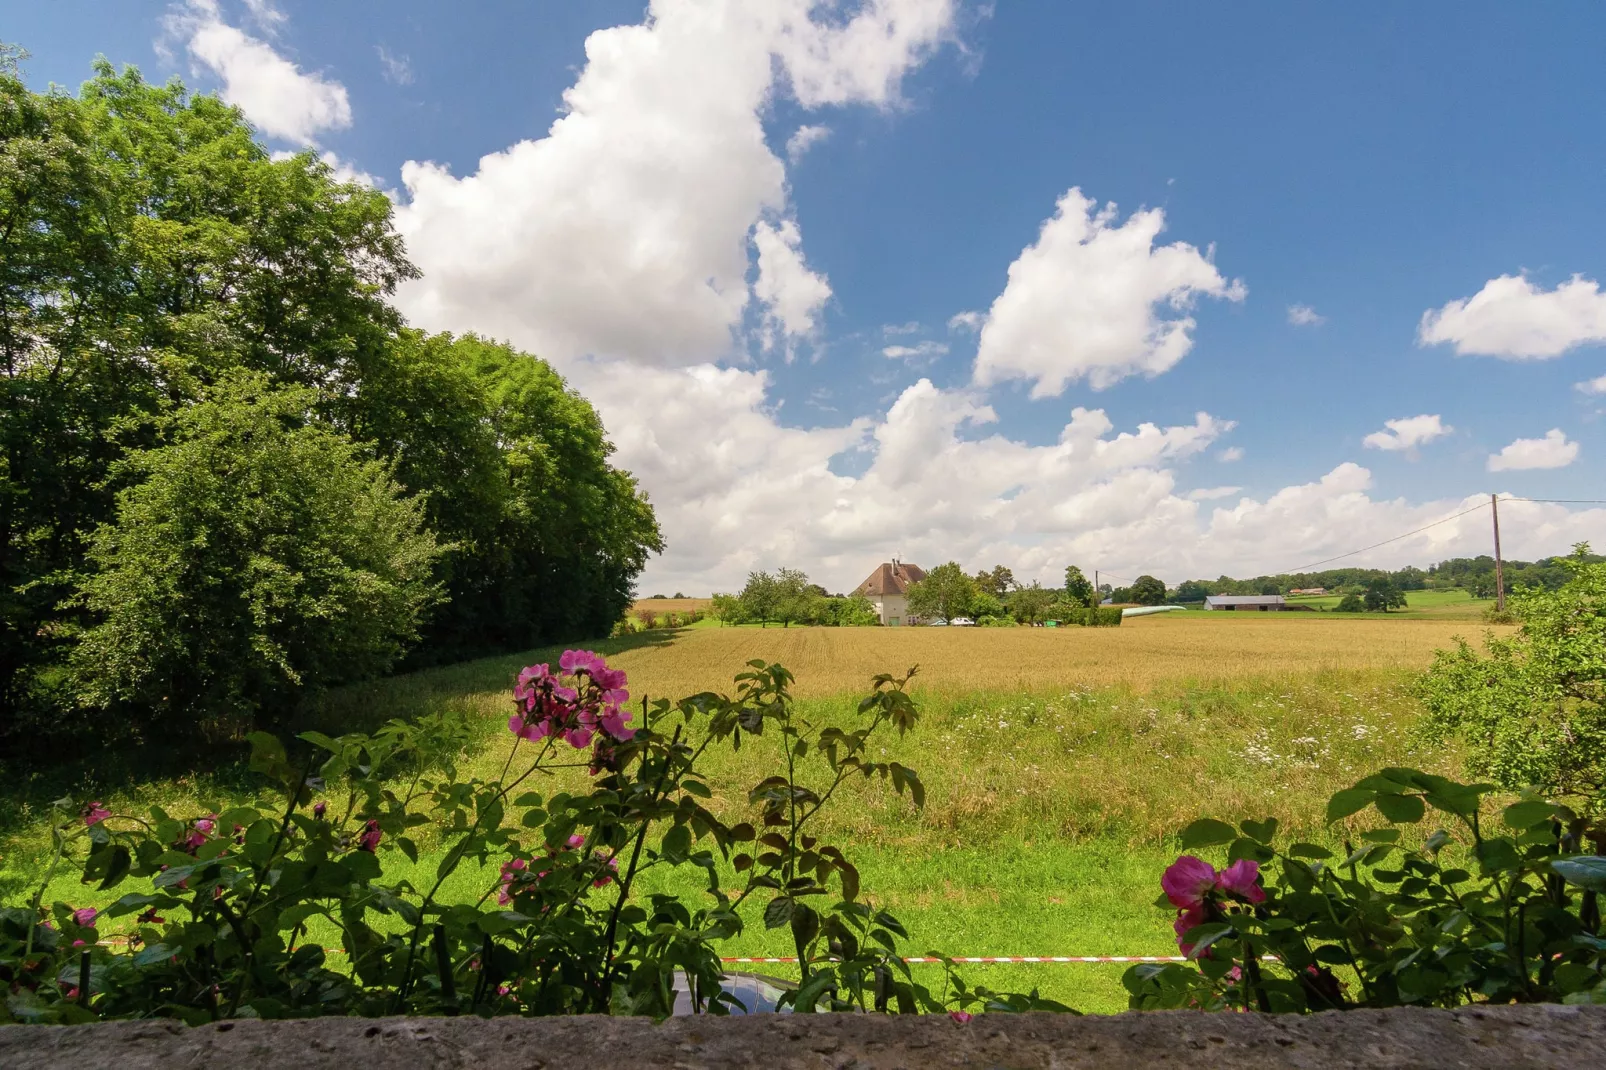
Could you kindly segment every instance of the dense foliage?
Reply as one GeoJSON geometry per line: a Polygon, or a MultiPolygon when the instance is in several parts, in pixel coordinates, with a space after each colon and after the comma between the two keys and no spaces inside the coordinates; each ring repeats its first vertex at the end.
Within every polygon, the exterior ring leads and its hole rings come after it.
{"type": "Polygon", "coordinates": [[[1569,579],[1554,591],[1536,589],[1513,596],[1513,604],[1523,623],[1516,635],[1487,638],[1487,654],[1478,653],[1463,639],[1453,651],[1440,652],[1418,689],[1428,711],[1426,734],[1435,741],[1456,734],[1470,742],[1469,771],[1513,790],[1535,785],[1549,796],[1565,798],[1585,812],[1606,813],[1606,563],[1597,563],[1582,543],[1572,558],[1561,560],[1569,579]]]}
{"type": "Polygon", "coordinates": [[[1409,769],[1386,769],[1333,796],[1328,808],[1330,822],[1373,808],[1386,825],[1360,832],[1358,847],[1346,838],[1343,859],[1316,843],[1276,847],[1276,819],[1232,825],[1204,818],[1180,834],[1184,850],[1226,845],[1229,865],[1221,870],[1194,855],[1184,855],[1164,873],[1160,904],[1176,909],[1177,942],[1190,961],[1185,965],[1137,965],[1123,977],[1134,1009],[1182,1008],[1304,1011],[1409,1005],[1451,1007],[1472,1002],[1606,1002],[1606,933],[1602,932],[1600,898],[1606,886],[1606,823],[1531,793],[1501,810],[1498,823],[1484,808],[1493,785],[1468,785],[1409,769]],[[1430,813],[1449,823],[1424,834],[1417,831],[1430,813]]]}
{"type": "Polygon", "coordinates": [[[738,677],[735,697],[705,693],[643,707],[642,724],[633,724],[625,675],[590,652],[570,650],[554,665],[531,665],[519,675],[509,730],[518,738],[498,778],[462,779],[456,765],[473,732],[463,719],[442,713],[411,725],[395,720],[372,736],[304,734],[294,755],[267,733],[253,734],[253,767],[282,788],[286,802],[276,810],[256,799],[234,799],[200,814],[118,815],[95,802],[58,802],[53,822],[54,856],[31,903],[0,908],[0,981],[9,989],[0,1020],[47,1023],[161,1015],[195,1023],[240,1017],[275,1018],[354,1014],[670,1014],[679,988],[704,1013],[742,1009],[723,986],[718,943],[740,932],[749,899],[767,928],[787,930],[802,966],[799,984],[782,998],[795,1010],[919,1011],[1060,1008],[1033,995],[1001,996],[957,983],[936,994],[914,980],[900,950],[908,935],[861,889],[858,871],[840,847],[818,839],[816,818],[848,780],[880,779],[919,808],[925,792],[913,769],[873,758],[880,734],[913,729],[919,716],[902,679],[878,676],[850,727],[813,729],[794,715],[787,670],[755,661],[738,677]],[[710,747],[741,747],[771,747],[778,768],[747,791],[754,821],[728,824],[706,806],[712,791],[697,766],[710,747]],[[105,909],[44,901],[44,891],[63,866],[104,891],[135,885],[105,909]],[[701,893],[633,895],[642,872],[679,866],[698,870],[701,893]],[[533,776],[578,762],[590,765],[591,784],[579,793],[536,791],[533,776]],[[403,875],[431,847],[436,857],[417,886],[403,875]]]}
{"type": "MultiPolygon", "coordinates": [[[[539,360],[475,339],[428,338],[404,329],[386,296],[415,273],[391,224],[392,203],[376,189],[340,182],[312,153],[272,160],[237,111],[211,96],[191,96],[176,82],[157,87],[102,62],[79,94],[29,92],[10,58],[0,64],[0,739],[6,748],[90,738],[82,729],[96,713],[82,706],[66,668],[83,636],[108,622],[98,571],[122,494],[149,471],[127,457],[172,445],[179,414],[236,371],[255,373],[271,386],[315,390],[306,417],[385,465],[407,495],[421,495],[426,524],[445,548],[433,575],[444,591],[436,613],[391,633],[421,630],[429,656],[452,657],[607,631],[628,606],[630,582],[660,542],[652,513],[628,476],[607,465],[608,446],[594,411],[539,360]]],[[[122,711],[136,729],[147,712],[131,703],[122,711]]]]}
{"type": "Polygon", "coordinates": [[[975,580],[971,577],[955,562],[950,561],[929,570],[923,579],[910,585],[907,592],[909,611],[913,617],[945,620],[968,615],[979,590],[975,580]]]}
{"type": "Polygon", "coordinates": [[[114,518],[94,531],[81,598],[93,621],[70,658],[74,685],[86,705],[113,710],[103,734],[115,738],[130,723],[169,734],[192,732],[244,709],[280,719],[293,711],[299,694],[387,671],[416,634],[418,617],[441,593],[431,574],[440,549],[425,527],[419,499],[405,497],[382,463],[365,457],[349,439],[309,418],[316,394],[308,388],[270,389],[260,374],[228,373],[198,401],[176,412],[161,446],[131,453],[114,471],[129,474],[114,518]]]}

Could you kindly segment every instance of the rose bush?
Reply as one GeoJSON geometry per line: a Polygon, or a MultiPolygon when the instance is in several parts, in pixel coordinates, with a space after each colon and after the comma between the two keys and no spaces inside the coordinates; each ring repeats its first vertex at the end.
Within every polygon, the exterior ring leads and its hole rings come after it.
{"type": "Polygon", "coordinates": [[[718,943],[741,932],[749,899],[767,927],[788,929],[801,965],[799,986],[784,998],[796,1010],[958,1011],[1063,1008],[1035,997],[966,987],[948,962],[940,996],[915,981],[900,949],[908,937],[900,923],[862,891],[858,871],[841,849],[812,835],[812,821],[849,779],[879,779],[920,807],[925,790],[913,769],[868,757],[877,733],[912,730],[919,717],[902,678],[880,675],[857,707],[855,727],[813,729],[794,717],[788,670],[756,661],[737,677],[735,697],[712,693],[642,704],[637,724],[624,674],[590,651],[567,651],[556,665],[533,665],[518,675],[508,727],[516,740],[500,775],[490,780],[460,776],[456,764],[477,733],[465,717],[446,714],[388,724],[372,735],[303,733],[293,753],[271,734],[253,734],[251,767],[284,792],[282,807],[242,799],[197,816],[115,814],[99,801],[56,803],[51,860],[31,903],[0,908],[0,1021],[75,1023],[111,1018],[165,1016],[196,1023],[239,1017],[275,1018],[337,1014],[669,1014],[682,983],[700,1011],[724,1014],[740,1005],[723,987],[718,943]],[[705,805],[712,795],[697,766],[706,749],[769,737],[783,765],[747,793],[754,820],[729,823],[705,805]],[[632,894],[638,876],[652,867],[700,869],[701,895],[632,894]],[[137,886],[102,909],[43,900],[65,866],[105,899],[118,887],[137,886]],[[590,770],[589,790],[575,793],[521,790],[535,775],[574,765],[590,770]],[[418,880],[421,839],[436,849],[428,880],[418,880]]]}
{"type": "Polygon", "coordinates": [[[1160,904],[1176,910],[1176,936],[1187,965],[1135,965],[1122,978],[1134,1009],[1183,1008],[1303,1011],[1408,1005],[1449,1007],[1474,1002],[1606,1002],[1606,945],[1599,900],[1606,884],[1606,820],[1528,793],[1501,810],[1498,823],[1483,811],[1493,786],[1460,783],[1414,770],[1391,767],[1331,797],[1327,813],[1333,823],[1371,809],[1387,824],[1358,833],[1359,846],[1345,837],[1343,858],[1323,846],[1301,842],[1277,848],[1275,819],[1232,826],[1209,818],[1195,822],[1180,834],[1184,850],[1226,846],[1229,865],[1222,871],[1194,855],[1182,855],[1162,876],[1160,904]],[[1421,826],[1430,811],[1444,819],[1447,827],[1421,826]]]}

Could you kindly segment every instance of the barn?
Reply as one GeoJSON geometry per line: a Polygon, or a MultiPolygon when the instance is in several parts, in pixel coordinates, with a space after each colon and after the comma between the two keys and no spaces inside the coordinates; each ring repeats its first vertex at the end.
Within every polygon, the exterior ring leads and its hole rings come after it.
{"type": "Polygon", "coordinates": [[[1283,595],[1212,595],[1205,599],[1205,610],[1244,611],[1283,611],[1289,608],[1283,595]]]}

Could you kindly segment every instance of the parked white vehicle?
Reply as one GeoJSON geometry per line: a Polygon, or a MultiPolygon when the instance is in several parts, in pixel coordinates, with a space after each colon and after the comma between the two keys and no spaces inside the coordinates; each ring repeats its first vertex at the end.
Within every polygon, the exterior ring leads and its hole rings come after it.
{"type": "Polygon", "coordinates": [[[936,618],[929,622],[927,626],[948,626],[949,622],[945,619],[941,618],[936,618]]]}
{"type": "Polygon", "coordinates": [[[958,617],[952,619],[949,623],[953,626],[975,626],[975,621],[967,617],[958,617]]]}

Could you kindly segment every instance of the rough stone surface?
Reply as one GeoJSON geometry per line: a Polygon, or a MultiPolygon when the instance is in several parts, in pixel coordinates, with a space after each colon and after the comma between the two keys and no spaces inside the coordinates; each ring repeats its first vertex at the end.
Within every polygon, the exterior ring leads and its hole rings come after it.
{"type": "Polygon", "coordinates": [[[759,1067],[769,1070],[947,1070],[953,1068],[1150,1070],[1167,1067],[1415,1070],[1419,1068],[1598,1070],[1606,1065],[1606,1008],[1547,1005],[1467,1009],[1332,1012],[1309,1017],[1169,1012],[1079,1018],[1047,1014],[979,1016],[963,1025],[944,1017],[903,1018],[863,1015],[678,1018],[660,1024],[638,1019],[595,1017],[556,1019],[335,1018],[278,1022],[244,1021],[192,1028],[168,1021],[122,1022],[78,1027],[0,1026],[0,1067],[16,1070],[105,1067],[127,1070],[265,1066],[344,1070],[467,1067],[483,1070],[671,1067],[692,1070],[759,1067]]]}

